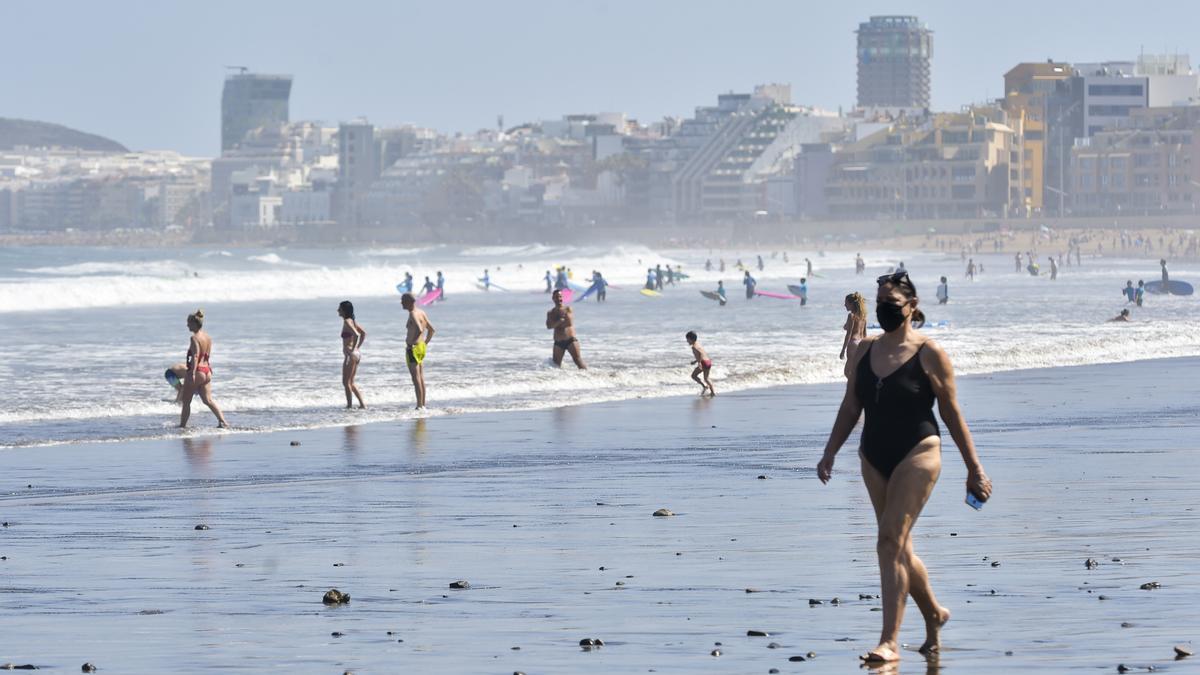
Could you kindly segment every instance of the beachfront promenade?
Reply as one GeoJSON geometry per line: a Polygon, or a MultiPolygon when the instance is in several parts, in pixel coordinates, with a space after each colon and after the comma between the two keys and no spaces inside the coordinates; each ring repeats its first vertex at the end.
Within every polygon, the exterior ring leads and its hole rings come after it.
{"type": "MultiPolygon", "coordinates": [[[[707,400],[688,396],[522,412],[435,416],[422,420],[304,431],[6,449],[0,492],[1,661],[75,673],[86,660],[109,672],[190,672],[225,671],[511,673],[851,672],[878,635],[875,529],[852,447],[841,452],[832,484],[822,487],[813,472],[841,394],[840,384],[750,390],[707,400]],[[326,608],[321,595],[335,587],[352,595],[350,604],[326,608]],[[606,646],[585,652],[578,642],[599,637],[606,646]]],[[[942,479],[915,532],[942,602],[953,611],[939,663],[948,673],[1114,671],[1120,663],[1200,673],[1197,659],[1173,662],[1173,645],[1200,642],[1200,586],[1193,567],[1200,554],[1196,490],[1200,358],[963,376],[959,398],[996,491],[981,513],[963,505],[964,468],[947,436],[942,479]]],[[[938,672],[914,651],[906,651],[899,673],[938,672]]],[[[902,641],[919,644],[924,635],[911,603],[902,641]]]]}

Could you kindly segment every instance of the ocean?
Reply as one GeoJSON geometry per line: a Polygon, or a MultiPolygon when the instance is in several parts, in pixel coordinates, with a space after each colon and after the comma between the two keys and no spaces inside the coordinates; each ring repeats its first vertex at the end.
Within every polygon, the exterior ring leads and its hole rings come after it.
{"type": "MultiPolygon", "coordinates": [[[[1157,260],[1085,256],[1082,266],[1063,266],[1056,281],[1013,271],[1012,251],[974,255],[986,271],[970,282],[959,254],[863,249],[867,274],[854,275],[854,249],[820,250],[769,250],[652,249],[640,246],[562,247],[530,246],[315,249],[152,249],[13,247],[0,252],[0,448],[332,427],[415,417],[413,392],[403,361],[404,320],[396,285],[409,270],[418,284],[441,269],[447,277],[446,299],[427,310],[437,330],[426,364],[430,415],[534,409],[695,393],[685,332],[694,329],[714,360],[713,379],[718,393],[781,385],[837,382],[843,377],[839,354],[846,292],[861,291],[873,308],[874,279],[903,260],[922,296],[932,335],[944,345],[961,374],[1200,355],[1200,307],[1193,297],[1149,296],[1130,324],[1106,323],[1126,305],[1120,292],[1126,280],[1159,278],[1157,260]],[[595,268],[613,284],[603,305],[589,299],[574,306],[586,372],[551,366],[551,334],[543,326],[550,303],[541,277],[556,265],[567,265],[582,286],[595,268]],[[188,342],[185,315],[202,307],[212,340],[213,393],[234,429],[222,431],[197,399],[191,429],[180,432],[173,391],[163,379],[163,369],[183,360],[188,342]],[[344,410],[337,303],[349,299],[367,333],[358,379],[368,410],[344,410]],[[807,256],[819,276],[809,280],[809,304],[763,297],[746,301],[736,260],[749,264],[761,290],[783,293],[804,274],[807,256]],[[648,266],[680,266],[691,277],[653,299],[639,294],[648,266]],[[722,308],[697,292],[714,288],[723,279],[731,302],[722,308]],[[940,275],[949,277],[951,303],[939,307],[933,296],[940,275]],[[507,291],[484,292],[475,283],[484,270],[507,291]],[[766,269],[753,268],[761,253],[766,269]],[[714,268],[723,257],[727,272],[714,268]]],[[[1171,265],[1173,279],[1200,279],[1200,264],[1171,265]]]]}

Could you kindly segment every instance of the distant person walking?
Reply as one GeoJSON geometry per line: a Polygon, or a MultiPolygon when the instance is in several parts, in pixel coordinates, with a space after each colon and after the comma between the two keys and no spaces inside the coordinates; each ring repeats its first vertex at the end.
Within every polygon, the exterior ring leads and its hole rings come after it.
{"type": "Polygon", "coordinates": [[[546,284],[545,293],[551,293],[553,289],[553,279],[550,271],[546,270],[544,279],[546,284]]]}
{"type": "Polygon", "coordinates": [[[966,270],[966,274],[967,278],[973,281],[975,277],[976,273],[976,266],[972,257],[968,262],[966,270]]]}
{"type": "Polygon", "coordinates": [[[203,402],[217,418],[219,429],[229,427],[218,405],[212,398],[211,390],[212,372],[210,361],[212,350],[212,339],[203,329],[205,317],[203,311],[199,310],[187,316],[187,327],[192,334],[186,357],[186,371],[181,398],[182,408],[179,427],[186,428],[189,421],[193,397],[198,394],[203,402]]]}
{"type": "Polygon", "coordinates": [[[556,291],[551,295],[554,306],[547,314],[546,321],[546,328],[554,331],[553,335],[554,345],[552,356],[555,367],[561,367],[564,354],[569,354],[578,369],[587,369],[580,354],[580,349],[574,326],[573,308],[564,306],[562,291],[556,291]]]}
{"type": "Polygon", "coordinates": [[[445,286],[445,279],[442,272],[439,270],[436,275],[436,287],[439,292],[439,295],[436,301],[443,301],[446,299],[445,286]]]}
{"type": "Polygon", "coordinates": [[[427,354],[428,344],[435,334],[435,330],[425,311],[417,307],[414,296],[408,292],[401,297],[402,306],[409,314],[406,326],[406,343],[405,360],[413,383],[416,400],[416,410],[426,410],[426,386],[423,374],[423,362],[427,354]]]}
{"type": "Polygon", "coordinates": [[[865,270],[865,261],[861,255],[861,253],[857,253],[855,261],[855,269],[856,275],[862,275],[865,270]]]}
{"type": "Polygon", "coordinates": [[[1167,268],[1167,261],[1164,259],[1160,259],[1161,273],[1161,279],[1163,287],[1163,293],[1170,294],[1169,274],[1167,268]]]}
{"type": "Polygon", "coordinates": [[[342,379],[346,400],[346,408],[350,410],[353,406],[353,397],[357,397],[360,409],[364,409],[365,405],[361,392],[355,383],[356,373],[361,360],[360,347],[365,340],[366,332],[356,320],[353,304],[347,300],[340,303],[336,311],[343,321],[341,335],[343,355],[342,374],[342,379]]]}
{"type": "Polygon", "coordinates": [[[839,357],[840,360],[845,360],[844,373],[848,379],[852,373],[858,346],[866,336],[867,320],[866,300],[859,292],[853,292],[845,296],[844,305],[848,313],[843,328],[845,332],[843,343],[839,357]]]}
{"type": "Polygon", "coordinates": [[[808,297],[807,278],[800,278],[800,282],[797,288],[801,306],[806,306],[808,301],[808,297]]]}
{"type": "Polygon", "coordinates": [[[655,290],[657,286],[657,277],[654,269],[648,267],[647,272],[647,277],[644,288],[646,290],[655,290]]]}
{"type": "Polygon", "coordinates": [[[882,630],[878,645],[859,658],[869,663],[889,662],[900,659],[898,637],[907,598],[911,593],[926,623],[926,639],[919,651],[929,653],[940,651],[940,630],[950,617],[950,611],[937,602],[924,564],[913,550],[912,530],[941,473],[941,437],[933,409],[934,401],[967,467],[966,489],[982,502],[991,496],[991,484],[983,469],[957,401],[953,365],[942,348],[913,328],[924,321],[917,292],[906,272],[879,277],[876,316],[885,334],[864,340],[816,474],[823,483],[830,481],[836,456],[865,410],[865,419],[859,452],[863,479],[875,511],[878,527],[877,550],[881,578],[882,630]]]}
{"type": "Polygon", "coordinates": [[[1048,258],[1050,265],[1050,278],[1052,281],[1057,279],[1057,276],[1059,268],[1058,264],[1053,255],[1049,255],[1048,258]]]}
{"type": "Polygon", "coordinates": [[[807,257],[805,258],[806,268],[806,278],[812,278],[813,274],[813,268],[812,261],[807,257]]]}
{"type": "Polygon", "coordinates": [[[708,395],[715,396],[715,391],[709,378],[712,366],[712,362],[703,347],[699,344],[697,334],[693,331],[688,331],[685,336],[688,343],[691,348],[694,359],[691,363],[696,366],[690,377],[701,386],[700,396],[708,395]]]}
{"type": "Polygon", "coordinates": [[[948,286],[947,277],[943,276],[940,279],[940,283],[936,289],[936,293],[938,304],[943,305],[948,303],[948,286]]]}
{"type": "Polygon", "coordinates": [[[756,281],[750,274],[749,269],[744,272],[743,284],[745,285],[746,299],[753,299],[755,296],[756,281]]]}
{"type": "Polygon", "coordinates": [[[1127,303],[1132,303],[1136,301],[1136,289],[1134,288],[1132,280],[1127,280],[1127,285],[1122,290],[1122,294],[1126,297],[1127,303]]]}
{"type": "Polygon", "coordinates": [[[422,293],[427,294],[433,292],[436,288],[434,284],[427,275],[425,281],[422,288],[422,293]]]}
{"type": "Polygon", "coordinates": [[[719,280],[717,290],[716,292],[719,297],[719,305],[724,306],[727,302],[726,290],[723,284],[723,280],[719,280]]]}
{"type": "Polygon", "coordinates": [[[1019,251],[1015,253],[1015,270],[1018,274],[1022,271],[1023,265],[1022,255],[1019,251]]]}
{"type": "Polygon", "coordinates": [[[1139,280],[1137,286],[1135,294],[1135,303],[1138,308],[1143,306],[1145,291],[1145,284],[1144,280],[1139,280]]]}

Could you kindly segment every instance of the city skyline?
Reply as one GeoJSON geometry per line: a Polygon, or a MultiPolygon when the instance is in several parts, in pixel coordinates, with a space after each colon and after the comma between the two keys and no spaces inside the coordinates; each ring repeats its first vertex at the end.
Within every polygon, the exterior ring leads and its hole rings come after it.
{"type": "MultiPolygon", "coordinates": [[[[220,149],[219,97],[228,65],[294,76],[291,118],[335,123],[363,116],[379,124],[410,123],[455,133],[493,127],[499,114],[510,125],[577,112],[622,111],[647,123],[669,115],[685,116],[717,91],[744,91],[761,82],[790,82],[797,102],[833,109],[853,107],[855,95],[855,28],[871,14],[913,14],[937,35],[932,65],[932,108],[946,111],[1001,96],[1003,74],[1014,62],[1046,60],[1083,61],[1135,57],[1138,51],[1189,53],[1187,26],[1200,16],[1200,8],[1176,7],[1123,12],[1116,3],[1095,3],[1088,14],[1021,1],[1009,7],[1028,21],[1005,24],[1010,30],[981,30],[950,3],[913,2],[903,6],[875,1],[825,8],[817,15],[810,8],[770,2],[744,3],[732,19],[719,3],[656,3],[649,7],[616,0],[563,7],[545,2],[521,2],[516,7],[467,3],[431,7],[362,2],[341,6],[335,18],[293,3],[209,4],[203,9],[132,2],[71,8],[77,22],[63,27],[50,54],[32,31],[16,31],[8,40],[15,53],[28,55],[22,67],[0,72],[0,116],[48,121],[107,136],[134,149],[171,149],[198,156],[216,156],[220,149]],[[636,44],[639,49],[611,48],[613,44],[636,44]]],[[[5,26],[42,25],[62,15],[62,3],[0,8],[5,26]]]]}

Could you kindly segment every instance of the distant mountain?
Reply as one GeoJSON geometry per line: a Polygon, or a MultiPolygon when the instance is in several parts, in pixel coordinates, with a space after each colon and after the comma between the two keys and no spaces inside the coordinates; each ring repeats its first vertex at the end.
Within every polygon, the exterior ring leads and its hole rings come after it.
{"type": "Polygon", "coordinates": [[[41,147],[54,146],[84,150],[119,153],[128,152],[126,147],[110,139],[76,130],[56,124],[36,121],[0,117],[0,150],[7,150],[19,146],[41,147]]]}

